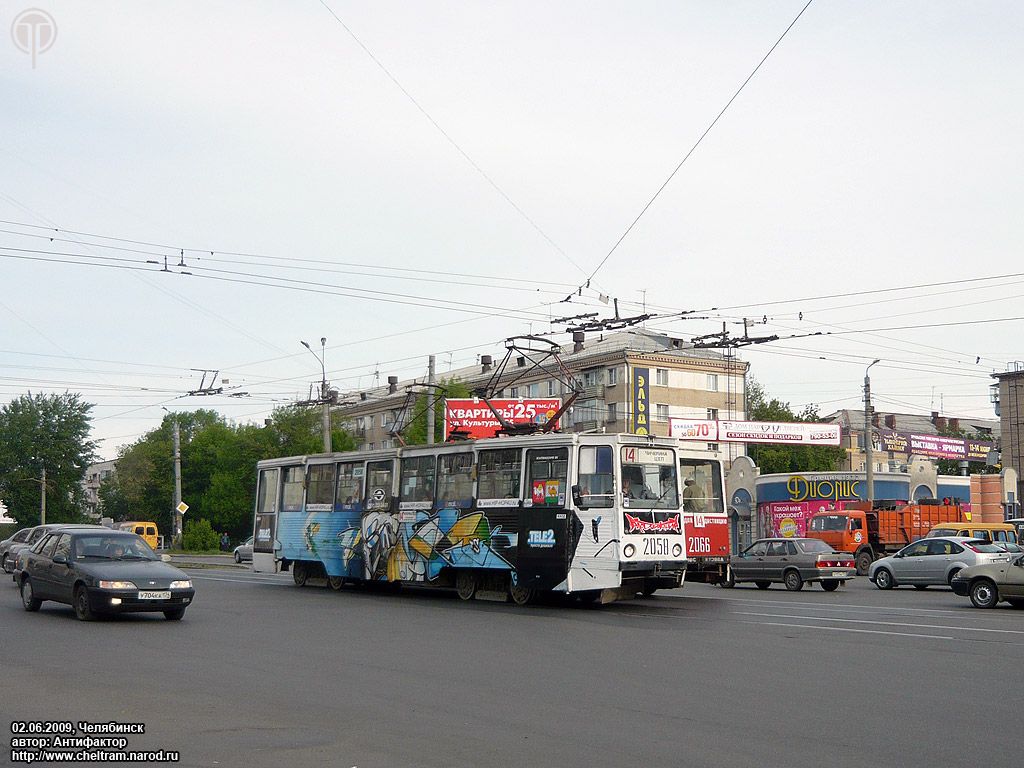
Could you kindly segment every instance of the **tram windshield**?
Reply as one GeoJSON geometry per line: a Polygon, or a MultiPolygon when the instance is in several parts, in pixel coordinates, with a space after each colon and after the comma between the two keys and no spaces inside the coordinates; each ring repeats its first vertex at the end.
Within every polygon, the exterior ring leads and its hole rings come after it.
{"type": "Polygon", "coordinates": [[[626,446],[621,449],[621,470],[622,484],[621,493],[624,506],[635,508],[677,509],[679,505],[678,494],[678,480],[674,452],[668,449],[626,446]]]}

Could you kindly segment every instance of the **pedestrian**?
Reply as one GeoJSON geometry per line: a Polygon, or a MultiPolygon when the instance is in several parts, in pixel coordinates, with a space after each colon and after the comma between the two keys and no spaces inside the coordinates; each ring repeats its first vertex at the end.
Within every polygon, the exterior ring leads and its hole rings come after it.
{"type": "Polygon", "coordinates": [[[220,547],[221,551],[228,551],[230,544],[230,539],[227,532],[222,532],[220,539],[220,547]]]}

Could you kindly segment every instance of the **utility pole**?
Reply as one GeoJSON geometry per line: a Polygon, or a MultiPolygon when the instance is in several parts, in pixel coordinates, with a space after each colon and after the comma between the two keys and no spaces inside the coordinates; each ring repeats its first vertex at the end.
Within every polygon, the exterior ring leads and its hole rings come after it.
{"type": "Polygon", "coordinates": [[[325,353],[326,337],[321,337],[321,355],[317,356],[308,343],[304,341],[299,342],[311,352],[321,365],[322,371],[322,376],[320,390],[320,402],[322,406],[322,428],[324,453],[330,453],[332,449],[331,426],[331,416],[330,409],[331,401],[328,384],[326,379],[325,360],[325,353]]]}
{"type": "Polygon", "coordinates": [[[176,413],[173,420],[174,480],[174,507],[172,515],[174,523],[174,529],[172,533],[172,543],[173,547],[180,549],[182,545],[182,515],[180,507],[182,501],[181,478],[180,436],[178,419],[176,413]]]}
{"type": "Polygon", "coordinates": [[[46,523],[46,468],[43,464],[41,475],[41,507],[40,505],[41,513],[40,524],[42,525],[46,523]]]}
{"type": "Polygon", "coordinates": [[[869,508],[873,508],[874,496],[874,476],[872,456],[872,450],[873,446],[871,416],[872,411],[870,389],[870,381],[869,372],[871,367],[881,360],[876,359],[866,367],[864,381],[865,423],[864,438],[866,469],[867,499],[869,508]]]}
{"type": "Polygon", "coordinates": [[[435,383],[435,355],[430,355],[428,359],[428,380],[429,390],[427,394],[426,431],[427,444],[434,444],[435,440],[435,429],[434,425],[435,415],[435,391],[433,387],[435,383]]]}

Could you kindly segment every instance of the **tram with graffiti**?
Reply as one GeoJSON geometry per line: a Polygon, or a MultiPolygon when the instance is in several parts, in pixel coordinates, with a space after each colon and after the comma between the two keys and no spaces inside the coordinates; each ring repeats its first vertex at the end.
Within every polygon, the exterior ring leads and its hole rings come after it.
{"type": "Polygon", "coordinates": [[[259,461],[254,522],[253,570],[264,572],[290,571],[297,586],[319,578],[336,590],[347,584],[390,583],[455,589],[460,598],[507,599],[523,605],[544,592],[560,592],[606,603],[681,585],[687,565],[687,542],[682,505],[685,491],[680,474],[709,483],[716,475],[703,464],[680,464],[682,452],[676,439],[620,434],[545,434],[507,436],[383,450],[314,455],[259,461]]]}

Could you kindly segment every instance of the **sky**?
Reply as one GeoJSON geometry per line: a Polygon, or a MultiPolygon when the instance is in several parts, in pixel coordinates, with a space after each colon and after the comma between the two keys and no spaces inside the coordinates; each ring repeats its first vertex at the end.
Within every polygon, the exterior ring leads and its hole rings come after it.
{"type": "Polygon", "coordinates": [[[1024,175],[1024,6],[1016,2],[813,0],[740,2],[320,2],[0,2],[0,403],[31,392],[80,392],[93,408],[93,436],[104,459],[159,425],[166,413],[213,407],[232,421],[261,423],[275,407],[308,397],[322,365],[299,341],[323,350],[327,377],[342,393],[424,374],[432,352],[440,375],[500,351],[507,336],[565,330],[550,320],[587,312],[613,314],[600,295],[618,298],[621,315],[654,314],[645,326],[686,338],[727,329],[782,338],[739,352],[766,391],[798,408],[814,402],[822,413],[859,406],[868,363],[875,406],[881,410],[993,419],[989,374],[1023,358],[1022,179],[1024,175]],[[35,52],[13,33],[29,7],[47,12],[57,32],[35,52]],[[202,369],[215,370],[235,397],[186,395],[204,385],[202,369]]]}

